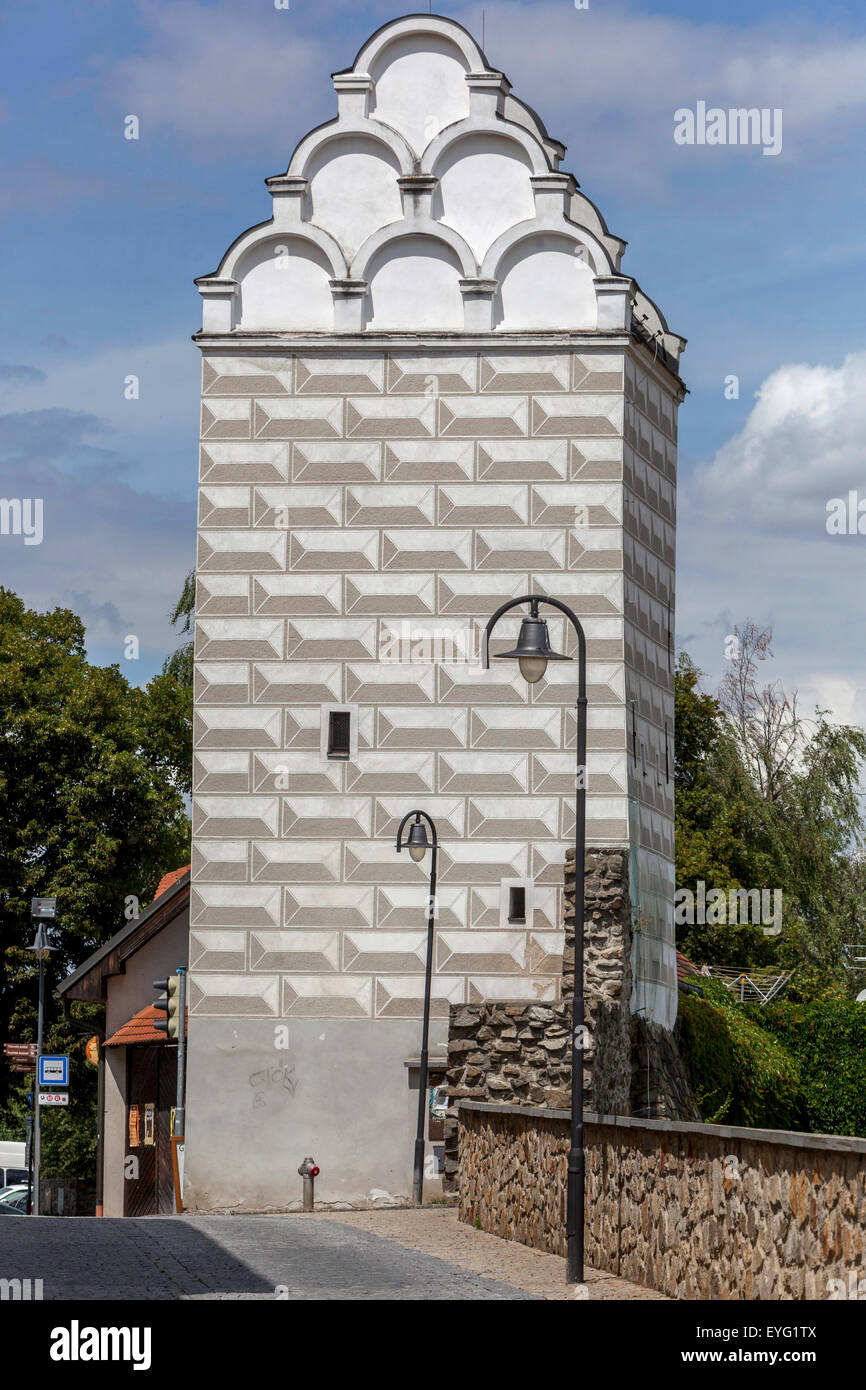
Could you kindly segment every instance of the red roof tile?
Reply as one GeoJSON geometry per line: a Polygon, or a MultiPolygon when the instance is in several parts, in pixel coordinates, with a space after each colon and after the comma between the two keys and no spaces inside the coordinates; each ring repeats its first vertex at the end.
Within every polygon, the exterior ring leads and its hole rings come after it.
{"type": "Polygon", "coordinates": [[[677,976],[679,982],[691,975],[700,975],[701,971],[678,950],[676,950],[677,976]]]}
{"type": "Polygon", "coordinates": [[[142,1044],[164,1043],[168,1041],[166,1034],[153,1028],[154,1022],[159,1018],[165,1019],[165,1013],[156,1009],[151,1005],[142,1010],[125,1023],[102,1046],[124,1046],[142,1044]]]}
{"type": "Polygon", "coordinates": [[[163,876],[158,885],[154,897],[154,901],[170,888],[184,875],[191,869],[189,864],[168,873],[163,876]]]}

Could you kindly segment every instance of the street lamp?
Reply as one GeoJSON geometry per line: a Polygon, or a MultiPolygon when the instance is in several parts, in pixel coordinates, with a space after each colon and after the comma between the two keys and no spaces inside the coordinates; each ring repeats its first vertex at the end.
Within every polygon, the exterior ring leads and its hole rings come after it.
{"type": "Polygon", "coordinates": [[[434,822],[424,811],[417,810],[408,812],[401,822],[396,836],[396,852],[400,852],[404,845],[403,832],[408,821],[412,821],[405,844],[414,862],[421,863],[427,851],[431,849],[429,888],[427,903],[427,939],[422,1032],[420,1064],[418,1110],[413,1169],[413,1203],[418,1206],[422,1204],[425,1139],[424,1132],[427,1102],[429,1033],[432,974],[438,839],[434,822]],[[428,839],[427,830],[429,824],[432,840],[428,839]]]}
{"type": "Polygon", "coordinates": [[[489,669],[489,639],[496,625],[504,613],[528,603],[531,613],[523,617],[517,643],[511,651],[496,654],[497,658],[517,660],[522,674],[529,684],[535,684],[543,677],[549,662],[571,660],[552,649],[546,620],[539,616],[539,603],[551,606],[567,616],[576,633],[578,645],[577,743],[577,768],[575,784],[574,941],[574,970],[571,1066],[571,1142],[568,1157],[567,1204],[567,1283],[584,1283],[585,1160],[583,1132],[584,1085],[583,1080],[583,1060],[585,1029],[584,964],[584,891],[586,812],[586,639],[581,623],[569,607],[556,599],[531,593],[506,603],[495,612],[486,625],[482,650],[482,669],[489,669]]]}
{"type": "Polygon", "coordinates": [[[31,918],[38,924],[33,944],[29,949],[35,951],[38,957],[39,973],[38,1020],[37,1029],[37,1074],[34,1088],[33,1143],[33,1184],[31,1198],[31,1214],[39,1216],[40,1212],[41,1128],[41,1115],[39,1103],[39,1070],[43,1044],[44,1008],[44,962],[50,951],[56,949],[51,943],[46,921],[55,919],[56,898],[36,898],[31,901],[31,918]]]}

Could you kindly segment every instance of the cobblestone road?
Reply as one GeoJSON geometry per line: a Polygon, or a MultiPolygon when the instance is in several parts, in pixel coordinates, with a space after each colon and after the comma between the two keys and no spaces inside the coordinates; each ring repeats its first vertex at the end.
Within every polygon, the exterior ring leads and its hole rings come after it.
{"type": "MultiPolygon", "coordinates": [[[[44,1299],[140,1299],[441,1300],[545,1300],[571,1297],[564,1283],[564,1262],[458,1224],[454,1209],[422,1209],[299,1215],[176,1217],[132,1219],[62,1218],[7,1218],[0,1222],[0,1279],[42,1279],[44,1299]]],[[[591,1272],[588,1279],[588,1298],[659,1298],[624,1281],[591,1272]]]]}

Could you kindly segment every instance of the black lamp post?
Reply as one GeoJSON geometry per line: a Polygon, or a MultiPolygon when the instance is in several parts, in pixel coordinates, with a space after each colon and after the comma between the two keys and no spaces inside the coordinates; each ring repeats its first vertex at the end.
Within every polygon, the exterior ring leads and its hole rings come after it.
{"type": "Polygon", "coordinates": [[[429,848],[431,852],[429,890],[427,905],[427,940],[422,1032],[420,1063],[418,1112],[413,1169],[413,1203],[418,1206],[422,1204],[425,1139],[424,1133],[427,1104],[429,1034],[432,975],[438,840],[435,825],[431,817],[421,810],[408,812],[401,822],[396,836],[396,849],[399,854],[405,843],[413,860],[420,864],[429,848]],[[403,832],[406,825],[414,817],[405,841],[403,841],[403,832]],[[427,824],[430,828],[432,840],[428,840],[427,824]]]}
{"type": "Polygon", "coordinates": [[[577,772],[575,784],[574,943],[574,971],[571,1066],[571,1142],[568,1157],[567,1213],[567,1283],[581,1284],[584,1280],[584,1246],[585,1160],[583,1134],[583,1059],[585,1026],[584,965],[584,912],[586,760],[586,638],[582,627],[573,610],[554,598],[530,594],[503,604],[488,621],[484,634],[482,664],[484,669],[489,669],[489,639],[496,624],[505,613],[526,603],[530,604],[530,615],[523,617],[517,644],[513,650],[495,655],[504,659],[516,659],[526,681],[532,685],[542,678],[549,662],[572,659],[551,649],[547,621],[539,616],[539,603],[547,604],[562,612],[572,624],[578,639],[577,752],[577,772]]]}
{"type": "Polygon", "coordinates": [[[55,919],[56,898],[36,898],[31,900],[31,917],[38,924],[33,944],[29,949],[35,951],[38,959],[39,981],[37,1039],[37,1071],[33,1092],[34,1113],[32,1119],[31,1165],[28,1170],[29,1207],[31,1215],[40,1215],[41,1167],[41,1151],[40,1070],[43,1047],[44,1015],[44,962],[51,951],[56,949],[52,943],[46,921],[55,919]],[[29,1175],[32,1169],[32,1182],[29,1175]]]}

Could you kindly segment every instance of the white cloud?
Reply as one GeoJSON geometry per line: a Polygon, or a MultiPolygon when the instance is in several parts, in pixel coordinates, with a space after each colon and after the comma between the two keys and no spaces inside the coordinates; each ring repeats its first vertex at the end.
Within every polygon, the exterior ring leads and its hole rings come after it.
{"type": "Polygon", "coordinates": [[[195,559],[195,491],[201,355],[188,339],[163,343],[115,346],[91,357],[74,357],[24,377],[0,382],[0,495],[44,499],[44,537],[41,545],[25,547],[18,536],[1,537],[2,583],[18,592],[27,604],[42,611],[61,603],[85,619],[90,657],[101,662],[118,661],[130,681],[145,679],[177,643],[166,618],[195,559]],[[128,633],[140,637],[141,661],[124,661],[122,639],[128,633]],[[139,374],[142,394],[137,402],[124,399],[124,377],[139,374]]]}
{"type": "MultiPolygon", "coordinates": [[[[97,417],[100,423],[99,445],[117,450],[136,472],[136,459],[147,486],[177,484],[177,453],[185,438],[189,443],[188,483],[195,481],[201,362],[199,349],[186,337],[154,343],[117,344],[91,356],[75,355],[46,366],[33,377],[25,381],[0,378],[0,411],[22,415],[56,409],[97,417]],[[139,378],[139,399],[126,399],[123,383],[133,375],[139,378]]],[[[191,310],[196,311],[194,287],[190,286],[191,310]]]]}
{"type": "Polygon", "coordinates": [[[144,51],[115,64],[109,82],[109,94],[127,113],[139,115],[143,139],[149,128],[165,127],[203,143],[244,141],[252,135],[284,133],[288,152],[307,129],[302,119],[296,128],[297,113],[311,108],[318,96],[337,104],[328,77],[335,65],[330,47],[299,32],[296,15],[267,3],[246,8],[228,2],[214,5],[149,3],[138,8],[145,35],[144,51]]]}
{"type": "MultiPolygon", "coordinates": [[[[732,159],[756,162],[764,174],[833,127],[850,139],[866,118],[866,38],[841,31],[817,18],[814,23],[737,26],[637,11],[624,5],[605,4],[578,11],[570,4],[501,4],[487,14],[487,56],[492,64],[507,71],[516,95],[536,106],[552,135],[573,144],[564,163],[581,179],[658,195],[673,170],[711,172],[732,159]],[[762,159],[757,151],[674,145],[673,114],[678,107],[693,107],[699,98],[711,106],[783,108],[783,154],[777,159],[762,159]]],[[[480,5],[456,14],[480,36],[480,5]]]]}
{"type": "MultiPolygon", "coordinates": [[[[658,196],[674,169],[716,170],[725,159],[754,160],[767,167],[780,163],[752,152],[674,145],[673,111],[703,98],[709,105],[783,108],[784,160],[832,126],[853,138],[866,113],[866,39],[833,28],[824,21],[738,26],[643,12],[625,5],[605,4],[578,11],[566,0],[550,3],[504,3],[486,11],[486,52],[491,63],[507,72],[517,96],[536,106],[551,135],[573,145],[565,164],[581,178],[658,196]]],[[[340,2],[329,7],[326,26],[317,11],[276,10],[268,2],[252,5],[227,0],[209,5],[162,2],[139,6],[143,51],[120,61],[102,81],[112,105],[141,117],[143,139],[153,127],[168,128],[210,157],[253,137],[290,151],[312,125],[337,113],[329,73],[352,62],[357,45],[392,14],[376,3],[362,10],[340,2]]],[[[455,7],[449,12],[481,40],[481,5],[455,7]]]]}
{"type": "Polygon", "coordinates": [[[839,367],[788,363],[775,371],[762,384],[743,430],[723,445],[709,465],[696,469],[685,491],[694,507],[717,520],[735,521],[779,531],[813,534],[825,529],[827,501],[860,486],[866,500],[866,479],[863,474],[863,447],[866,436],[866,351],[849,355],[839,367]]]}
{"type": "Polygon", "coordinates": [[[856,490],[866,499],[863,450],[866,422],[866,351],[848,356],[840,366],[789,364],[776,369],[762,384],[744,428],[719,449],[711,463],[679,481],[677,639],[715,682],[724,672],[724,637],[747,618],[774,629],[775,657],[766,679],[781,679],[788,688],[799,688],[806,714],[817,704],[832,711],[836,720],[866,723],[866,696],[860,614],[866,547],[866,535],[828,535],[826,528],[826,499],[856,490]]]}

